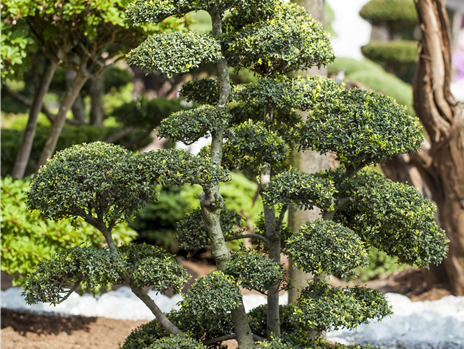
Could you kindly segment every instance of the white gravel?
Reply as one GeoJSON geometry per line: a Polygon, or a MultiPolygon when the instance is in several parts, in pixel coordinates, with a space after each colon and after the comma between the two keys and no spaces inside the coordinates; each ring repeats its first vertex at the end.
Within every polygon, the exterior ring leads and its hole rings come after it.
{"type": "MultiPolygon", "coordinates": [[[[367,325],[360,325],[357,330],[348,331],[344,330],[334,331],[327,334],[327,339],[345,344],[360,343],[386,346],[390,348],[439,349],[464,349],[464,297],[448,296],[436,301],[412,302],[406,297],[398,294],[387,293],[388,301],[393,307],[394,314],[380,322],[373,322],[367,325]]],[[[128,287],[122,287],[116,291],[104,294],[97,298],[87,294],[80,296],[74,293],[63,303],[54,307],[43,303],[30,306],[26,305],[21,294],[21,288],[12,288],[1,292],[1,307],[4,308],[53,314],[93,316],[135,320],[150,320],[154,318],[152,314],[140,300],[132,293],[128,287]]],[[[150,290],[149,295],[153,298],[162,311],[167,312],[176,307],[182,296],[176,295],[170,298],[150,290]]],[[[247,311],[266,302],[265,297],[252,294],[244,296],[245,307],[247,311]]],[[[280,304],[287,304],[288,295],[284,294],[280,299],[280,304]]]]}

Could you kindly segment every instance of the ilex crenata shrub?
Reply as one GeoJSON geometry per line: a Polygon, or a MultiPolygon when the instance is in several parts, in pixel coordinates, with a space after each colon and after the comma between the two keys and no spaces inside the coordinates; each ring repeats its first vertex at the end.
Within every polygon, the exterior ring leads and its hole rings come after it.
{"type": "Polygon", "coordinates": [[[193,109],[176,111],[161,122],[156,132],[172,141],[190,144],[203,137],[209,137],[212,143],[195,156],[183,150],[165,150],[136,154],[110,144],[96,143],[74,146],[59,153],[39,171],[28,194],[30,207],[40,210],[45,217],[55,219],[80,217],[101,231],[109,247],[101,249],[78,247],[58,254],[31,276],[26,292],[28,302],[44,301],[59,303],[79,286],[91,288],[101,283],[127,284],[156,316],[156,320],[137,329],[125,341],[123,348],[221,348],[224,341],[236,338],[240,348],[332,348],[319,337],[326,330],[353,327],[392,314],[387,302],[380,292],[363,287],[345,288],[330,287],[322,277],[316,277],[303,289],[296,303],[285,306],[278,305],[279,292],[293,288],[280,261],[281,252],[292,257],[297,267],[316,276],[331,274],[350,276],[367,263],[367,249],[373,246],[408,263],[422,267],[441,261],[446,255],[448,242],[443,231],[435,224],[433,205],[407,184],[394,183],[366,168],[395,155],[418,151],[423,139],[419,123],[391,98],[372,92],[356,89],[348,90],[331,80],[320,77],[291,78],[293,72],[333,62],[334,56],[328,35],[301,7],[276,0],[138,0],[129,5],[128,15],[134,24],[161,22],[167,18],[201,10],[210,14],[212,22],[212,32],[165,33],[151,37],[128,55],[129,63],[150,71],[157,70],[168,74],[185,72],[205,64],[217,64],[218,78],[190,81],[182,87],[181,96],[200,105],[193,109]],[[146,246],[117,246],[112,239],[113,229],[122,222],[130,220],[134,212],[157,199],[156,186],[196,184],[203,186],[199,207],[178,223],[177,237],[182,247],[193,252],[210,245],[218,269],[195,282],[179,304],[180,309],[164,315],[143,288],[149,286],[161,292],[169,288],[178,291],[187,280],[186,274],[173,257],[157,248],[146,246]],[[231,171],[241,171],[258,179],[262,202],[262,217],[253,229],[245,224],[246,212],[232,211],[219,192],[220,184],[231,180],[231,171]],[[340,164],[339,169],[307,174],[288,166],[292,150],[312,150],[321,153],[335,153],[340,164]],[[290,208],[311,209],[316,207],[322,211],[320,219],[304,224],[299,231],[291,231],[285,224],[286,213],[290,208]],[[267,304],[246,314],[239,286],[267,295],[267,304]],[[254,83],[231,86],[228,68],[248,69],[256,74],[254,83]],[[254,249],[243,248],[231,253],[225,241],[251,239],[254,249]]]}

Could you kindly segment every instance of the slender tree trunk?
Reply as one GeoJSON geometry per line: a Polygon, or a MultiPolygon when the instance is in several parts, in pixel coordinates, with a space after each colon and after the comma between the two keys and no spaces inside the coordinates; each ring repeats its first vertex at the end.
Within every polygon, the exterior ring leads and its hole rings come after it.
{"type": "MultiPolygon", "coordinates": [[[[119,274],[131,289],[136,296],[144,302],[144,303],[152,312],[161,325],[165,328],[168,333],[175,335],[184,336],[180,329],[173,324],[166,316],[156,304],[153,300],[145,291],[142,287],[131,285],[130,281],[130,277],[124,273],[119,274]]],[[[104,236],[111,253],[117,255],[119,254],[118,250],[116,246],[112,237],[111,231],[107,230],[106,227],[100,227],[90,223],[94,226],[101,231],[104,236]]]]}
{"type": "Polygon", "coordinates": [[[28,121],[23,136],[22,141],[15,163],[12,174],[13,178],[21,179],[24,177],[26,168],[28,163],[35,133],[38,116],[43,106],[43,99],[48,90],[50,84],[56,69],[56,64],[53,62],[47,59],[45,64],[44,71],[37,89],[35,90],[34,99],[30,108],[28,121]]]}
{"type": "MultiPolygon", "coordinates": [[[[82,97],[80,93],[78,93],[73,104],[71,108],[73,115],[73,119],[79,124],[83,124],[86,122],[85,107],[82,97]]],[[[66,70],[66,86],[69,90],[77,74],[76,71],[72,70],[66,70]]]]}
{"type": "MultiPolygon", "coordinates": [[[[329,168],[328,161],[328,156],[319,154],[312,151],[306,151],[302,152],[294,152],[292,159],[292,165],[302,171],[309,173],[317,172],[329,168]]],[[[293,262],[290,257],[290,262],[289,275],[290,279],[295,280],[293,284],[294,288],[289,293],[289,303],[294,303],[301,293],[298,291],[307,286],[307,280],[313,276],[298,269],[293,269],[293,262]]],[[[289,211],[289,226],[293,231],[298,231],[302,224],[310,220],[314,220],[320,218],[318,209],[309,211],[295,210],[292,207],[289,211]]],[[[311,16],[325,26],[325,7],[324,0],[291,0],[292,2],[304,7],[311,16]]],[[[316,76],[318,75],[327,76],[327,69],[323,67],[320,69],[314,67],[301,73],[302,76],[316,76]]]]}
{"type": "Polygon", "coordinates": [[[96,126],[103,126],[104,116],[103,102],[103,98],[105,90],[105,83],[104,76],[102,73],[99,78],[91,81],[90,93],[91,101],[90,120],[90,124],[96,126]]]}
{"type": "MultiPolygon", "coordinates": [[[[280,263],[280,237],[276,229],[276,222],[275,209],[264,204],[264,217],[266,230],[266,234],[270,241],[268,248],[269,258],[275,262],[280,263]]],[[[280,336],[280,322],[279,299],[278,283],[268,290],[267,307],[267,339],[271,340],[271,335],[280,336]]],[[[260,178],[261,189],[264,190],[270,181],[271,168],[270,164],[265,163],[260,178]]]]}
{"type": "MultiPolygon", "coordinates": [[[[216,262],[217,269],[222,270],[225,268],[230,256],[229,250],[225,243],[225,239],[220,224],[220,216],[223,205],[223,199],[219,192],[219,184],[209,188],[205,188],[201,198],[201,205],[205,226],[212,243],[212,254],[216,262]]],[[[253,337],[242,301],[238,307],[231,311],[232,318],[239,349],[250,349],[254,347],[254,342],[253,337]]],[[[226,60],[222,59],[217,63],[219,82],[219,107],[228,108],[230,91],[231,90],[228,69],[226,60]]],[[[223,128],[212,133],[211,150],[211,161],[220,166],[222,159],[223,135],[223,128]]],[[[219,38],[222,32],[222,17],[220,13],[211,13],[212,23],[212,32],[215,37],[219,38]]]]}
{"type": "MultiPolygon", "coordinates": [[[[450,91],[451,75],[451,44],[450,26],[444,0],[415,0],[422,36],[419,51],[419,59],[417,71],[413,82],[414,108],[431,139],[430,148],[423,146],[419,153],[411,155],[411,163],[415,165],[422,176],[431,192],[433,200],[437,203],[440,224],[450,240],[448,257],[444,262],[445,267],[452,293],[459,296],[464,295],[464,121],[463,108],[454,98],[450,91]]],[[[436,278],[442,277],[438,274],[436,278]]]]}
{"type": "Polygon", "coordinates": [[[75,78],[70,87],[66,93],[61,103],[58,113],[53,122],[49,136],[46,142],[39,161],[37,171],[41,166],[46,164],[47,160],[51,158],[55,150],[56,145],[64,124],[66,117],[67,113],[73,104],[76,98],[87,79],[88,78],[78,72],[75,78]]]}

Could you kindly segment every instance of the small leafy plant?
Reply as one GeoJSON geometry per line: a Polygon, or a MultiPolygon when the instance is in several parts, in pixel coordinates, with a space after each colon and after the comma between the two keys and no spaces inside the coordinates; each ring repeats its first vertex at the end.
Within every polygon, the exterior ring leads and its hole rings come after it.
{"type": "Polygon", "coordinates": [[[125,341],[123,348],[223,348],[223,341],[236,338],[240,348],[326,348],[332,346],[320,340],[321,332],[336,328],[353,328],[374,318],[380,319],[392,313],[383,294],[365,287],[344,288],[330,287],[323,279],[327,273],[348,276],[367,263],[367,248],[373,246],[399,258],[401,262],[424,266],[442,261],[447,251],[447,238],[434,221],[434,206],[411,186],[393,182],[364,168],[398,154],[417,151],[422,141],[419,123],[392,99],[382,95],[357,89],[349,90],[326,78],[292,78],[290,73],[314,66],[327,65],[334,60],[333,50],[322,27],[299,6],[275,0],[177,0],[138,0],[129,6],[128,14],[133,23],[160,22],[171,16],[181,16],[192,11],[204,10],[211,15],[212,33],[165,33],[150,38],[127,56],[130,64],[170,74],[184,72],[206,63],[217,63],[218,79],[193,81],[183,85],[181,95],[201,105],[195,109],[177,112],[162,121],[157,132],[170,140],[189,144],[202,137],[211,137],[211,144],[195,156],[181,150],[164,150],[139,154],[131,153],[117,146],[101,143],[77,145],[60,152],[39,171],[28,194],[29,204],[51,219],[80,217],[101,231],[108,245],[107,249],[76,248],[58,254],[32,275],[25,291],[27,301],[60,303],[81,283],[89,288],[108,282],[128,285],[156,316],[156,320],[135,330],[125,341]],[[199,207],[179,223],[177,234],[182,247],[193,251],[210,245],[218,270],[196,281],[184,296],[180,309],[165,315],[143,289],[145,285],[163,293],[168,286],[178,292],[189,277],[172,256],[152,246],[116,246],[112,236],[113,229],[122,222],[130,220],[135,211],[156,199],[156,185],[182,185],[199,183],[203,188],[199,207]],[[253,231],[247,231],[239,214],[229,209],[219,191],[220,184],[231,180],[230,171],[244,171],[258,178],[264,213],[253,231]],[[308,175],[288,166],[290,151],[307,149],[322,153],[335,152],[340,168],[308,175]],[[292,288],[280,262],[281,252],[291,256],[298,267],[317,276],[303,289],[295,305],[278,306],[278,292],[292,288]],[[284,223],[285,214],[292,207],[304,209],[321,208],[321,219],[304,224],[298,232],[290,231],[284,223]],[[239,286],[267,295],[267,305],[245,313],[239,286]],[[239,86],[230,86],[228,67],[253,71],[258,77],[257,81],[239,86]],[[250,238],[260,246],[254,251],[244,249],[231,253],[225,242],[250,238]]]}

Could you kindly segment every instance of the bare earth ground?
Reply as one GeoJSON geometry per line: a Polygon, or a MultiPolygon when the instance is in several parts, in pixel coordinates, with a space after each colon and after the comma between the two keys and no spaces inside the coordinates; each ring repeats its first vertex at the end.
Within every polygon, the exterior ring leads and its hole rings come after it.
{"type": "MultiPolygon", "coordinates": [[[[66,348],[75,349],[118,349],[118,343],[122,343],[133,329],[147,322],[143,320],[138,321],[91,317],[75,316],[64,317],[58,316],[45,316],[32,313],[2,309],[1,316],[1,349],[62,349],[66,348]]],[[[445,285],[440,285],[427,291],[424,286],[420,271],[411,269],[406,271],[366,282],[367,286],[385,292],[394,292],[404,294],[414,301],[436,300],[450,294],[445,285]]],[[[189,288],[195,279],[205,275],[215,268],[214,266],[184,260],[180,261],[192,276],[184,291],[189,288]]],[[[11,287],[11,278],[2,272],[2,290],[11,287]]],[[[333,277],[328,281],[335,286],[347,286],[347,283],[333,277]]],[[[236,341],[228,341],[229,349],[237,348],[236,341]]],[[[244,294],[251,293],[244,290],[244,294]]]]}

